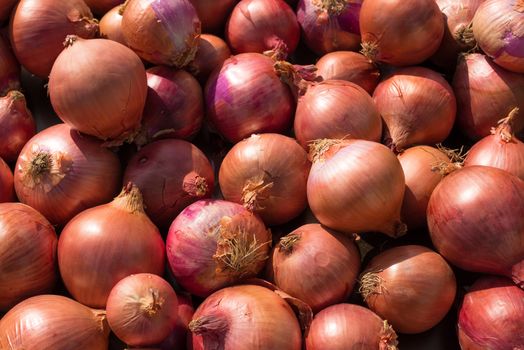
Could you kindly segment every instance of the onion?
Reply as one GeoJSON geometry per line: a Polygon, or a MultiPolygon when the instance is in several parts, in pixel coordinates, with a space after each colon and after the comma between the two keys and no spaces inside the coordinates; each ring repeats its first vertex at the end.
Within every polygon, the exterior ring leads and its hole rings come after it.
{"type": "Polygon", "coordinates": [[[518,284],[524,288],[524,242],[521,238],[524,234],[524,182],[517,177],[497,168],[482,166],[467,166],[450,174],[435,188],[428,205],[427,217],[430,235],[434,245],[441,254],[454,265],[465,270],[470,271],[510,276],[518,284]]]}
{"type": "Polygon", "coordinates": [[[189,328],[188,326],[194,314],[195,310],[193,306],[190,294],[177,293],[178,307],[177,311],[178,315],[174,329],[168,337],[161,342],[159,350],[182,350],[191,349],[187,346],[189,335],[189,328]]]}
{"type": "Polygon", "coordinates": [[[157,228],[144,213],[141,193],[135,185],[127,184],[119,196],[109,203],[88,209],[75,216],[65,227],[60,236],[58,246],[58,263],[64,285],[74,298],[84,304],[93,307],[104,308],[111,290],[116,283],[128,275],[145,272],[162,275],[164,270],[165,251],[164,243],[157,228]]]}
{"type": "Polygon", "coordinates": [[[316,74],[326,80],[345,80],[357,84],[370,94],[372,94],[380,78],[380,73],[376,65],[366,57],[358,53],[349,51],[338,51],[325,54],[316,63],[317,70],[316,74]]]}
{"type": "Polygon", "coordinates": [[[202,23],[202,31],[205,33],[221,33],[225,22],[231,11],[238,1],[239,0],[222,0],[218,1],[214,0],[189,0],[195,8],[202,23]]]}
{"type": "Polygon", "coordinates": [[[20,89],[20,65],[16,59],[9,45],[4,38],[0,35],[0,96],[4,96],[8,91],[12,90],[16,90],[20,89]]]}
{"type": "Polygon", "coordinates": [[[36,125],[31,113],[27,107],[25,96],[20,92],[16,90],[12,90],[7,93],[7,96],[0,98],[0,157],[9,163],[14,163],[23,147],[31,137],[35,135],[36,131],[36,125]]]}
{"type": "Polygon", "coordinates": [[[271,235],[260,219],[238,204],[220,200],[200,200],[190,205],[180,213],[170,226],[166,241],[167,253],[169,264],[177,282],[187,291],[198,296],[204,297],[221,288],[234,283],[243,278],[253,277],[264,268],[265,261],[268,257],[271,235]]]}
{"type": "Polygon", "coordinates": [[[0,3],[0,23],[6,21],[10,16],[12,10],[18,1],[19,0],[1,0],[0,3]]]}
{"type": "Polygon", "coordinates": [[[379,142],[382,134],[382,120],[379,112],[369,94],[361,87],[353,83],[340,80],[327,80],[318,84],[310,85],[304,95],[299,98],[294,121],[294,130],[297,141],[305,148],[314,140],[326,138],[334,139],[353,138],[379,142]]]}
{"type": "Polygon", "coordinates": [[[489,349],[494,350],[515,349],[524,348],[524,320],[522,316],[524,312],[524,291],[516,286],[508,279],[490,276],[486,276],[478,279],[465,296],[459,311],[458,326],[459,341],[462,349],[489,349]]]}
{"type": "Polygon", "coordinates": [[[116,336],[127,344],[133,346],[139,346],[155,344],[159,343],[167,337],[173,329],[177,321],[178,308],[177,295],[169,283],[160,277],[152,274],[142,273],[126,277],[118,282],[112,289],[107,301],[106,309],[109,326],[116,336]]]}
{"type": "Polygon", "coordinates": [[[298,228],[282,238],[273,250],[272,257],[268,266],[268,275],[275,282],[276,286],[288,294],[305,302],[316,312],[336,303],[342,302],[351,294],[360,269],[360,255],[352,237],[326,228],[318,224],[308,224],[298,228]]]}
{"type": "Polygon", "coordinates": [[[490,166],[502,169],[519,177],[524,181],[524,143],[514,136],[511,124],[515,119],[519,111],[516,107],[508,117],[501,120],[498,127],[491,130],[492,135],[487,136],[479,141],[469,150],[464,162],[464,166],[479,165],[490,166]]]}
{"type": "Polygon", "coordinates": [[[188,72],[164,66],[157,66],[147,69],[147,77],[148,91],[142,119],[141,129],[134,141],[139,146],[149,143],[156,139],[167,138],[178,138],[190,140],[199,132],[204,118],[204,106],[202,88],[196,79],[188,72]]]}
{"type": "Polygon", "coordinates": [[[242,285],[222,289],[208,297],[197,309],[189,326],[193,334],[192,340],[193,350],[214,349],[259,350],[265,349],[296,350],[301,349],[301,333],[299,323],[291,308],[285,300],[269,289],[254,285],[242,285]]]}
{"type": "Polygon", "coordinates": [[[7,202],[15,202],[15,196],[13,180],[13,173],[9,167],[1,157],[0,160],[0,203],[7,202]]]}
{"type": "Polygon", "coordinates": [[[189,64],[187,68],[201,83],[205,83],[212,71],[223,64],[225,60],[231,56],[230,49],[224,40],[217,36],[209,34],[202,34],[199,39],[197,52],[193,61],[189,64]]]}
{"type": "MultiPolygon", "coordinates": [[[[457,100],[457,122],[459,130],[469,138],[475,141],[489,135],[492,126],[496,124],[498,120],[508,115],[511,110],[516,107],[524,111],[524,75],[511,72],[501,68],[490,59],[482,54],[469,54],[460,58],[454,75],[452,84],[457,100]]],[[[517,133],[524,129],[524,118],[520,118],[513,126],[513,130],[517,133]]]]}
{"type": "Polygon", "coordinates": [[[449,135],[454,124],[456,113],[456,101],[453,90],[447,82],[439,73],[423,67],[407,67],[396,71],[379,83],[374,92],[373,98],[386,125],[386,131],[384,137],[385,144],[398,152],[407,147],[417,144],[435,144],[444,141],[449,135]]]}
{"type": "Polygon", "coordinates": [[[14,179],[15,189],[20,201],[38,210],[52,223],[63,226],[77,214],[86,209],[110,201],[118,191],[120,186],[121,174],[120,163],[117,156],[107,149],[101,147],[101,142],[91,137],[83,135],[64,124],[59,124],[45,129],[29,140],[22,150],[15,167],[14,179]]]}
{"type": "Polygon", "coordinates": [[[317,54],[321,55],[332,51],[351,50],[355,50],[359,47],[360,41],[359,18],[360,11],[363,0],[300,0],[297,6],[297,19],[302,29],[303,39],[306,45],[317,54]]]}
{"type": "Polygon", "coordinates": [[[124,5],[117,5],[106,13],[101,19],[99,23],[100,31],[100,36],[103,38],[109,39],[120,43],[127,46],[122,30],[122,14],[124,9],[124,5]]]}
{"type": "Polygon", "coordinates": [[[378,61],[396,66],[403,66],[419,64],[434,54],[439,47],[444,34],[444,21],[443,16],[435,0],[367,0],[363,2],[360,14],[360,30],[362,37],[362,45],[364,54],[374,61],[378,61]]]}
{"type": "MultiPolygon", "coordinates": [[[[20,0],[13,13],[10,24],[10,39],[15,54],[19,62],[30,72],[42,78],[48,78],[54,62],[64,48],[63,43],[67,35],[74,35],[87,39],[95,37],[98,31],[98,25],[86,3],[82,0],[20,0]]],[[[102,67],[106,64],[101,64],[97,68],[102,67]]]]}
{"type": "Polygon", "coordinates": [[[314,145],[313,151],[314,161],[308,178],[307,189],[308,202],[313,213],[320,223],[338,231],[349,233],[355,232],[376,231],[395,237],[404,234],[406,227],[400,220],[400,210],[405,188],[405,180],[401,165],[393,153],[384,146],[378,143],[364,140],[348,140],[344,141],[330,140],[323,140],[314,145]]]}
{"type": "Polygon", "coordinates": [[[371,260],[362,274],[360,291],[369,308],[391,324],[398,332],[411,334],[424,332],[438,324],[450,310],[456,294],[456,281],[453,271],[442,256],[425,247],[416,245],[408,245],[389,249],[376,256],[371,260]]]}
{"type": "Polygon", "coordinates": [[[218,132],[231,142],[235,143],[254,133],[279,133],[285,131],[291,124],[295,106],[291,91],[277,76],[273,67],[274,61],[270,58],[258,53],[244,53],[232,57],[226,60],[223,65],[212,73],[207,82],[205,89],[205,98],[207,109],[207,116],[218,132]]]}
{"type": "Polygon", "coordinates": [[[499,65],[504,68],[513,72],[524,73],[524,31],[523,27],[524,19],[524,2],[521,0],[487,0],[481,4],[476,12],[472,23],[474,36],[481,49],[499,65]]]}
{"type": "Polygon", "coordinates": [[[122,30],[127,43],[140,57],[154,64],[183,67],[193,60],[196,52],[201,26],[196,10],[188,0],[130,0],[126,2],[122,23],[122,30]]]}
{"type": "Polygon", "coordinates": [[[294,52],[298,44],[300,37],[300,29],[295,14],[289,5],[282,0],[241,0],[234,8],[228,20],[225,31],[225,37],[234,53],[256,52],[261,53],[269,50],[273,51],[277,58],[285,59],[287,55],[294,52]]]}
{"type": "Polygon", "coordinates": [[[300,214],[307,206],[306,185],[311,164],[306,153],[295,140],[289,137],[277,134],[261,134],[252,136],[236,144],[226,155],[220,167],[219,178],[221,192],[226,200],[242,204],[246,208],[258,214],[267,225],[276,225],[286,223],[300,214]]]}
{"type": "MultiPolygon", "coordinates": [[[[2,272],[0,276],[0,311],[5,311],[26,298],[35,295],[51,291],[57,279],[56,266],[56,258],[57,236],[52,226],[41,214],[29,206],[19,203],[0,203],[0,264],[2,272]]],[[[0,347],[3,343],[1,339],[3,332],[0,331],[0,347]]]]}
{"type": "Polygon", "coordinates": [[[118,5],[123,4],[125,0],[84,0],[91,10],[96,14],[100,15],[100,16],[104,15],[109,11],[118,5]]]}
{"type": "Polygon", "coordinates": [[[55,295],[41,295],[24,300],[8,312],[0,321],[0,349],[25,349],[58,350],[82,349],[99,350],[107,350],[109,345],[108,338],[110,330],[107,324],[105,312],[91,309],[67,297],[55,295]]]}
{"type": "Polygon", "coordinates": [[[84,40],[73,36],[68,36],[66,43],[66,48],[58,57],[53,67],[49,80],[49,93],[52,105],[57,114],[63,121],[81,132],[92,135],[104,140],[111,139],[121,141],[132,137],[139,125],[147,94],[147,80],[144,66],[140,59],[128,48],[121,44],[111,40],[101,39],[84,40]]]}
{"type": "Polygon", "coordinates": [[[397,350],[398,341],[396,333],[390,325],[373,312],[368,309],[358,305],[348,304],[338,304],[326,308],[316,314],[314,318],[306,338],[306,350],[321,350],[328,349],[332,350],[361,349],[366,349],[397,350]]]}
{"type": "Polygon", "coordinates": [[[146,212],[153,222],[160,227],[168,227],[176,216],[187,206],[200,199],[210,197],[213,192],[214,184],[214,174],[212,166],[203,152],[191,143],[181,140],[171,139],[156,141],[148,145],[135,154],[130,160],[125,170],[124,183],[131,181],[139,187],[143,195],[146,212]]]}

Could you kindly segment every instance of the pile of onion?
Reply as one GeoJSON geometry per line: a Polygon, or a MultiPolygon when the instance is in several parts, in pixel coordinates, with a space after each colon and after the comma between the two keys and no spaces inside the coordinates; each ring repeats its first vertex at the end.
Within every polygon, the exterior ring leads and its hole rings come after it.
{"type": "Polygon", "coordinates": [[[231,55],[230,49],[226,42],[221,38],[217,36],[209,34],[202,34],[199,39],[197,52],[193,61],[186,68],[204,85],[213,70],[222,65],[226,59],[228,59],[231,55]]]}
{"type": "Polygon", "coordinates": [[[221,33],[228,16],[238,0],[190,0],[196,10],[201,23],[202,31],[204,33],[221,33]]]}
{"type": "Polygon", "coordinates": [[[7,163],[0,157],[0,203],[9,202],[15,202],[15,195],[13,178],[13,174],[7,163]]]}
{"type": "Polygon", "coordinates": [[[122,5],[118,5],[113,8],[106,13],[101,19],[99,23],[100,37],[111,40],[116,41],[124,45],[127,45],[122,30],[122,17],[124,6],[122,5]]]}
{"type": "Polygon", "coordinates": [[[20,65],[14,55],[9,45],[4,38],[0,34],[0,96],[4,96],[9,90],[15,90],[20,89],[20,65]]]}

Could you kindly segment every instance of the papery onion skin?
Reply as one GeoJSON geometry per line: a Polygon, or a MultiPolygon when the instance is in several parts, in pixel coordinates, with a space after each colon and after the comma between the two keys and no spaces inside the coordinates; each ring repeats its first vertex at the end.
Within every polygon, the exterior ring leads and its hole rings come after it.
{"type": "Polygon", "coordinates": [[[508,70],[519,73],[524,73],[524,31],[523,27],[524,19],[524,2],[521,0],[486,0],[477,10],[473,19],[473,33],[477,43],[485,54],[491,57],[495,63],[508,70]]]}
{"type": "Polygon", "coordinates": [[[62,1],[46,0],[21,0],[14,10],[10,25],[10,40],[15,54],[19,62],[30,72],[44,79],[49,76],[54,62],[64,48],[63,42],[67,35],[76,35],[82,38],[89,39],[94,38],[98,32],[98,24],[93,18],[91,11],[83,0],[66,0],[62,1]]]}
{"type": "Polygon", "coordinates": [[[201,21],[202,31],[204,33],[221,33],[227,18],[238,0],[222,0],[218,1],[214,0],[190,0],[196,10],[201,21]]]}
{"type": "Polygon", "coordinates": [[[223,65],[212,73],[206,84],[205,91],[205,100],[207,108],[207,116],[214,127],[230,142],[235,143],[255,133],[280,133],[286,130],[292,122],[295,105],[290,89],[280,81],[273,68],[274,61],[270,58],[258,53],[245,53],[233,56],[225,61],[223,65]]]}
{"type": "Polygon", "coordinates": [[[239,350],[260,350],[264,349],[297,350],[301,349],[301,333],[299,324],[290,306],[279,296],[274,292],[264,287],[252,285],[242,285],[222,289],[208,297],[197,309],[189,326],[193,334],[192,338],[193,350],[199,350],[219,348],[226,350],[232,349],[239,350]]]}
{"type": "Polygon", "coordinates": [[[322,350],[326,349],[335,350],[344,350],[351,349],[355,347],[363,349],[378,349],[397,350],[398,341],[396,333],[390,325],[369,309],[358,305],[348,304],[337,304],[326,308],[316,314],[306,337],[306,350],[322,350]]]}
{"type": "Polygon", "coordinates": [[[524,287],[524,242],[522,238],[524,231],[524,182],[517,177],[497,168],[482,166],[467,166],[452,173],[443,179],[433,192],[428,205],[427,218],[431,239],[438,252],[454,265],[468,271],[487,273],[512,277],[515,282],[524,287]]]}
{"type": "Polygon", "coordinates": [[[454,301],[456,292],[456,279],[453,271],[444,258],[435,252],[425,247],[416,245],[407,245],[389,249],[372,258],[366,267],[360,278],[361,285],[360,291],[369,308],[391,324],[396,331],[403,333],[414,334],[426,331],[438,324],[449,311],[454,301]]]}
{"type": "Polygon", "coordinates": [[[15,197],[14,185],[13,178],[13,173],[9,167],[1,157],[0,160],[0,203],[9,202],[14,202],[16,198],[15,197]]]}
{"type": "Polygon", "coordinates": [[[198,49],[194,59],[186,68],[204,85],[212,71],[223,64],[225,60],[231,56],[231,52],[226,42],[220,37],[210,34],[202,34],[199,39],[198,44],[198,49]]]}
{"type": "Polygon", "coordinates": [[[262,134],[251,136],[234,145],[224,158],[220,166],[219,175],[220,188],[224,198],[229,201],[239,203],[260,216],[267,225],[276,225],[285,223],[296,217],[305,209],[307,204],[306,189],[307,180],[311,164],[306,153],[294,139],[280,134],[262,134]]]}
{"type": "Polygon", "coordinates": [[[22,149],[29,139],[35,135],[36,131],[36,124],[31,112],[27,107],[25,96],[20,92],[16,90],[12,90],[4,97],[0,98],[0,157],[9,163],[14,163],[18,157],[22,149]]]}
{"type": "Polygon", "coordinates": [[[158,229],[149,219],[143,210],[143,204],[140,192],[136,186],[129,184],[124,187],[121,194],[110,203],[91,208],[82,212],[73,218],[64,228],[61,233],[58,244],[58,263],[64,285],[74,298],[85,305],[98,308],[104,308],[112,287],[123,278],[131,274],[142,273],[152,273],[160,276],[164,273],[165,255],[164,243],[158,229]]]}
{"type": "MultiPolygon", "coordinates": [[[[502,118],[508,115],[511,110],[516,107],[524,112],[524,75],[508,71],[500,67],[485,55],[474,53],[459,58],[452,84],[457,101],[457,127],[465,136],[474,141],[489,135],[491,128],[502,118]]],[[[520,118],[513,124],[513,129],[516,134],[524,128],[524,118],[520,118]]]]}
{"type": "Polygon", "coordinates": [[[8,312],[0,321],[0,348],[5,349],[30,349],[53,350],[68,350],[74,348],[96,350],[107,350],[109,345],[108,337],[110,332],[104,311],[93,310],[67,297],[56,295],[41,295],[24,300],[8,312]]]}
{"type": "Polygon", "coordinates": [[[131,158],[125,170],[124,177],[124,183],[131,181],[139,187],[143,195],[146,212],[152,221],[161,228],[168,228],[176,216],[186,207],[197,200],[210,197],[214,188],[214,174],[212,166],[203,152],[191,143],[182,140],[170,139],[156,141],[143,148],[131,158]]]}
{"type": "Polygon", "coordinates": [[[28,141],[22,150],[15,166],[14,180],[16,193],[20,201],[33,207],[45,216],[51,223],[62,226],[80,212],[94,206],[109,202],[118,192],[122,172],[118,158],[113,152],[103,147],[100,141],[92,137],[84,135],[64,124],[58,124],[43,130],[28,141]]]}
{"type": "Polygon", "coordinates": [[[398,152],[412,145],[421,144],[431,145],[444,141],[450,133],[455,121],[457,107],[453,90],[449,84],[439,73],[424,67],[408,67],[397,70],[380,82],[374,91],[373,98],[384,121],[386,130],[384,136],[384,143],[393,150],[398,152]]]}
{"type": "Polygon", "coordinates": [[[124,3],[124,0],[84,0],[89,7],[92,11],[94,13],[100,16],[104,15],[116,6],[124,3]]]}
{"type": "Polygon", "coordinates": [[[492,276],[483,276],[478,279],[467,292],[461,305],[458,315],[458,333],[461,349],[475,350],[488,349],[494,350],[513,349],[519,349],[524,347],[524,334],[522,330],[524,326],[524,320],[522,316],[524,312],[524,291],[513,284],[510,279],[492,276]]]}
{"type": "Polygon", "coordinates": [[[311,141],[325,138],[332,139],[342,139],[347,138],[362,139],[379,142],[382,134],[382,120],[379,112],[371,97],[363,88],[353,83],[340,80],[328,80],[309,86],[305,94],[298,99],[294,122],[294,132],[297,140],[306,150],[311,141]]]}
{"type": "Polygon", "coordinates": [[[20,76],[21,72],[20,65],[14,55],[11,48],[8,43],[6,39],[2,36],[0,36],[0,96],[6,95],[8,91],[13,90],[20,90],[20,76]]]}
{"type": "Polygon", "coordinates": [[[142,59],[157,65],[166,65],[182,68],[192,61],[195,55],[198,43],[198,38],[201,32],[201,24],[196,11],[192,4],[187,0],[129,0],[125,6],[122,22],[122,30],[127,43],[142,59]]]}
{"type": "Polygon", "coordinates": [[[364,54],[374,61],[385,63],[396,66],[405,66],[419,64],[434,54],[439,46],[444,34],[444,18],[435,0],[402,0],[398,1],[382,0],[365,0],[360,11],[360,29],[364,54]]]}
{"type": "Polygon", "coordinates": [[[84,133],[106,140],[110,139],[120,142],[133,137],[139,126],[147,94],[147,80],[144,65],[138,56],[126,46],[108,39],[98,39],[84,40],[77,37],[68,37],[67,41],[69,46],[59,55],[50,74],[48,87],[51,103],[58,116],[66,123],[72,127],[84,133]]]}
{"type": "Polygon", "coordinates": [[[203,297],[210,295],[214,291],[239,281],[243,278],[253,277],[262,270],[268,257],[271,235],[260,219],[239,204],[220,200],[200,200],[185,208],[171,224],[166,240],[167,255],[170,267],[177,282],[186,290],[192,294],[203,297]]]}
{"type": "Polygon", "coordinates": [[[106,12],[100,20],[99,24],[100,30],[100,37],[118,42],[124,45],[127,45],[125,38],[122,31],[122,14],[124,7],[123,5],[118,5],[106,12]]]}
{"type": "MultiPolygon", "coordinates": [[[[51,224],[39,213],[29,206],[19,203],[0,203],[0,210],[0,259],[0,265],[1,269],[0,280],[0,311],[5,311],[26,298],[35,295],[52,291],[57,279],[57,236],[51,224]]],[[[0,339],[0,345],[4,344],[0,339]]]]}

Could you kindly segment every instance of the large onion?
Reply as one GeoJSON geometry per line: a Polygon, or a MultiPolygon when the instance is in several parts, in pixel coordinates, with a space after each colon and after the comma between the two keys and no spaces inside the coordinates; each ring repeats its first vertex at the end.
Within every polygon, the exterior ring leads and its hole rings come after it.
{"type": "Polygon", "coordinates": [[[124,5],[117,5],[106,13],[101,19],[99,23],[100,31],[100,37],[104,38],[119,42],[124,45],[127,45],[122,30],[122,14],[124,9],[124,5]]]}
{"type": "Polygon", "coordinates": [[[15,196],[13,178],[13,174],[11,170],[5,161],[0,157],[0,203],[7,202],[15,202],[15,196]]]}
{"type": "Polygon", "coordinates": [[[190,0],[197,12],[202,24],[202,32],[207,33],[221,33],[227,18],[238,0],[190,0]]]}
{"type": "Polygon", "coordinates": [[[49,79],[49,93],[52,105],[59,117],[65,122],[81,132],[92,135],[104,140],[111,139],[122,141],[133,136],[139,126],[147,94],[147,80],[144,66],[140,59],[128,48],[121,44],[111,40],[103,39],[84,40],[73,36],[68,36],[66,43],[67,47],[59,56],[53,66],[49,79]]]}
{"type": "Polygon", "coordinates": [[[112,9],[118,5],[124,3],[124,0],[84,0],[91,10],[96,14],[100,16],[104,15],[105,14],[112,9]]]}
{"type": "Polygon", "coordinates": [[[225,60],[231,56],[230,50],[227,44],[224,40],[217,36],[209,34],[202,34],[199,39],[198,44],[198,49],[194,59],[186,68],[204,85],[212,71],[223,64],[225,60]]]}
{"type": "Polygon", "coordinates": [[[4,96],[9,90],[16,90],[20,89],[20,65],[16,59],[10,47],[3,36],[0,36],[0,96],[4,96]]]}

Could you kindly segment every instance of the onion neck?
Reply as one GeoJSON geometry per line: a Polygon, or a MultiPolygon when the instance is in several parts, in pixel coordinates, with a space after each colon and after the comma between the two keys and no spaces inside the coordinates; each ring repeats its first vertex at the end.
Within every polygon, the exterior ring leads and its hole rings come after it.
{"type": "Polygon", "coordinates": [[[331,16],[337,16],[341,14],[345,9],[348,3],[348,0],[314,0],[312,1],[315,6],[323,11],[325,11],[331,16]]]}
{"type": "Polygon", "coordinates": [[[380,333],[380,337],[379,350],[398,350],[397,346],[398,344],[397,335],[393,328],[388,322],[389,321],[385,320],[383,322],[383,326],[380,333]]]}
{"type": "Polygon", "coordinates": [[[280,251],[287,255],[291,254],[293,251],[296,244],[300,241],[301,237],[300,235],[296,234],[288,234],[288,235],[280,239],[279,246],[278,245],[279,251],[280,251]]]}
{"type": "Polygon", "coordinates": [[[337,139],[319,139],[309,142],[309,159],[313,162],[321,162],[326,160],[330,154],[335,153],[340,149],[343,143],[343,140],[337,139]]]}
{"type": "Polygon", "coordinates": [[[361,55],[362,54],[373,62],[375,62],[377,59],[379,55],[379,51],[378,44],[376,41],[366,41],[361,44],[362,48],[360,51],[361,55]]]}
{"type": "Polygon", "coordinates": [[[149,288],[149,293],[146,297],[141,299],[140,304],[140,311],[145,315],[150,318],[154,317],[162,307],[165,301],[164,298],[160,297],[158,289],[149,288]]]}
{"type": "Polygon", "coordinates": [[[207,182],[205,178],[201,176],[194,171],[192,171],[184,177],[183,182],[183,189],[185,193],[192,197],[204,197],[209,191],[209,187],[207,182]]]}
{"type": "Polygon", "coordinates": [[[202,336],[205,349],[213,349],[220,350],[224,349],[224,339],[229,329],[229,321],[227,316],[223,313],[215,312],[214,314],[202,316],[192,320],[188,326],[189,330],[194,334],[202,336]]]}
{"type": "Polygon", "coordinates": [[[131,213],[145,213],[144,208],[143,198],[141,192],[137,186],[133,183],[129,182],[123,189],[119,195],[113,200],[112,205],[123,210],[127,211],[131,213]]]}
{"type": "Polygon", "coordinates": [[[315,65],[294,65],[286,61],[281,60],[274,62],[274,68],[275,72],[282,82],[288,85],[291,89],[296,99],[305,93],[312,82],[317,81],[320,79],[315,73],[317,69],[315,65]]]}
{"type": "Polygon", "coordinates": [[[502,142],[508,143],[512,141],[514,137],[514,134],[512,129],[512,125],[519,113],[519,108],[515,106],[511,111],[506,118],[501,119],[498,123],[498,127],[491,129],[491,134],[497,135],[502,142]]]}
{"type": "Polygon", "coordinates": [[[448,157],[449,161],[442,161],[436,160],[431,166],[431,171],[435,172],[439,172],[442,176],[446,176],[455,171],[461,169],[464,165],[466,154],[463,147],[459,149],[453,149],[447,148],[440,144],[438,144],[437,149],[443,153],[448,157]]]}
{"type": "Polygon", "coordinates": [[[524,289],[524,258],[523,260],[514,265],[513,265],[511,273],[512,276],[511,276],[515,284],[519,286],[522,289],[524,289]]]}
{"type": "Polygon", "coordinates": [[[264,173],[246,181],[242,190],[242,202],[245,208],[251,211],[258,211],[264,209],[263,202],[269,198],[268,194],[266,192],[273,187],[274,183],[272,177],[268,172],[264,172],[264,173]]]}
{"type": "Polygon", "coordinates": [[[472,23],[472,22],[467,25],[461,26],[454,34],[454,39],[461,45],[466,48],[470,48],[471,49],[475,47],[476,45],[476,41],[473,34],[472,23]]]}
{"type": "Polygon", "coordinates": [[[281,38],[274,36],[267,40],[266,45],[267,47],[271,47],[272,49],[264,52],[263,54],[271,58],[275,61],[279,61],[284,60],[287,58],[289,49],[287,45],[281,38]]]}
{"type": "Polygon", "coordinates": [[[377,274],[378,270],[377,272],[367,272],[363,274],[360,278],[360,283],[359,292],[362,296],[365,302],[370,296],[377,294],[382,294],[384,289],[383,284],[384,280],[377,274]]]}
{"type": "Polygon", "coordinates": [[[67,15],[68,20],[73,24],[74,28],[73,32],[82,38],[89,39],[94,38],[98,34],[99,28],[98,20],[94,19],[94,18],[82,15],[82,14],[79,10],[75,8],[76,9],[71,9],[67,15]]]}
{"type": "Polygon", "coordinates": [[[104,310],[91,309],[92,312],[95,319],[96,324],[97,322],[97,327],[100,332],[100,333],[104,334],[105,337],[109,337],[110,331],[111,331],[108,323],[107,318],[106,311],[104,310]]]}

